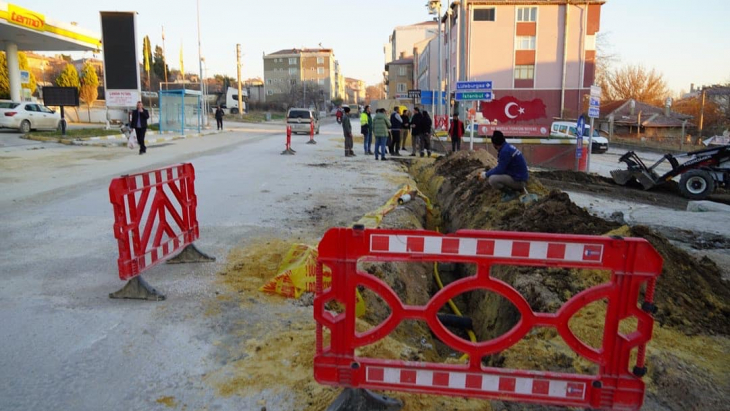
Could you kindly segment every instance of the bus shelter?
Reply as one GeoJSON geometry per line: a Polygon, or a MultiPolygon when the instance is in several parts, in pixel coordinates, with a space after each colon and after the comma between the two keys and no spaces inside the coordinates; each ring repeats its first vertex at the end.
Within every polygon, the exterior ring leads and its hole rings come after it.
{"type": "Polygon", "coordinates": [[[182,89],[179,90],[160,90],[159,95],[160,125],[160,132],[178,132],[185,135],[186,130],[190,130],[200,133],[203,120],[203,114],[201,109],[202,99],[201,91],[182,89]]]}

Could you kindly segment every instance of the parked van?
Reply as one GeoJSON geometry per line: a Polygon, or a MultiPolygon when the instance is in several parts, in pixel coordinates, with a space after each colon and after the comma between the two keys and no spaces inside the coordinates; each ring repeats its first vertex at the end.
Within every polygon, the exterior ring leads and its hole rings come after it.
{"type": "MultiPolygon", "coordinates": [[[[237,88],[228,87],[226,95],[226,103],[225,107],[227,108],[229,114],[239,114],[238,101],[238,92],[237,88]]],[[[242,109],[245,114],[246,111],[246,104],[245,99],[248,97],[246,89],[242,89],[242,102],[243,106],[242,109]]]]}
{"type": "MultiPolygon", "coordinates": [[[[566,138],[575,139],[577,135],[576,123],[568,121],[556,121],[551,124],[550,138],[566,138]]],[[[609,149],[609,143],[607,138],[600,136],[599,131],[595,128],[593,133],[591,152],[599,154],[604,153],[609,149]]],[[[584,139],[588,139],[590,131],[590,126],[586,124],[583,136],[584,139]]]]}
{"type": "Polygon", "coordinates": [[[293,134],[303,133],[304,134],[309,134],[311,125],[313,122],[315,134],[319,134],[320,130],[319,119],[318,113],[314,110],[303,108],[290,108],[287,113],[286,119],[287,125],[291,127],[293,134]]]}

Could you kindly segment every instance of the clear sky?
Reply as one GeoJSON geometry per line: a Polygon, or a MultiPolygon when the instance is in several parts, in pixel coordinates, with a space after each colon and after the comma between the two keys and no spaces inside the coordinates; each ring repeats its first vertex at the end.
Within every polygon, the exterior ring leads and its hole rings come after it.
{"type": "MultiPolygon", "coordinates": [[[[235,44],[243,44],[243,78],[263,76],[262,54],[293,47],[324,47],[333,49],[345,75],[374,83],[379,81],[384,68],[383,46],[395,26],[412,24],[430,19],[425,6],[426,0],[373,0],[366,2],[326,0],[200,0],[200,9],[202,52],[208,67],[208,75],[227,74],[236,77],[235,44]]],[[[707,84],[730,81],[730,36],[727,20],[730,15],[730,0],[608,0],[603,8],[601,30],[607,33],[612,49],[620,58],[622,63],[639,63],[662,72],[672,90],[689,89],[690,83],[707,84]]],[[[196,0],[15,0],[16,4],[44,14],[49,18],[66,22],[75,21],[83,28],[100,32],[99,11],[137,11],[140,49],[143,35],[149,35],[153,46],[162,43],[161,28],[164,24],[168,64],[174,68],[179,67],[179,54],[182,43],[186,72],[198,72],[196,0]]]]}

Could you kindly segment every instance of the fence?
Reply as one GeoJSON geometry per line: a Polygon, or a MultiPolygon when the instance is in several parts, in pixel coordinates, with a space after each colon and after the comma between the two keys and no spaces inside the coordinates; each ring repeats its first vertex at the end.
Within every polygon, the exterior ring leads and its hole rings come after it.
{"type": "Polygon", "coordinates": [[[620,410],[638,410],[643,402],[645,386],[641,378],[645,371],[645,349],[653,330],[653,298],[655,283],[663,264],[660,255],[644,239],[479,231],[461,231],[449,236],[426,231],[352,229],[334,228],[326,233],[319,245],[319,263],[314,311],[317,327],[314,375],[320,383],[340,386],[528,402],[553,405],[620,410]],[[495,265],[611,270],[612,274],[609,282],[588,289],[574,296],[555,313],[535,313],[522,295],[509,285],[490,276],[490,268],[495,265]],[[472,263],[478,267],[476,275],[453,282],[435,295],[426,306],[405,306],[384,281],[356,268],[359,259],[379,261],[472,263]],[[590,375],[493,368],[481,366],[482,357],[502,351],[514,345],[535,327],[554,327],[567,345],[579,355],[599,365],[598,375],[590,375]],[[492,340],[472,343],[453,334],[438,319],[438,310],[457,295],[476,289],[492,291],[508,299],[520,312],[521,320],[508,332],[492,340]],[[418,320],[426,322],[435,336],[455,350],[470,355],[466,365],[400,361],[357,357],[354,349],[382,340],[404,320],[418,320]],[[586,305],[604,299],[608,301],[602,346],[595,349],[577,338],[568,326],[569,319],[586,305]],[[355,331],[355,292],[358,287],[365,287],[378,294],[390,307],[391,315],[379,325],[362,334],[355,331]],[[627,336],[619,332],[619,322],[632,317],[637,319],[637,329],[627,336]],[[325,305],[334,299],[345,306],[344,313],[334,315],[325,310],[325,305]],[[323,291],[321,280],[323,264],[332,270],[331,287],[323,291]],[[635,348],[638,352],[635,367],[630,372],[630,355],[635,348]],[[324,347],[324,327],[329,328],[330,344],[324,347]],[[643,304],[638,304],[641,288],[647,286],[643,304]]]}

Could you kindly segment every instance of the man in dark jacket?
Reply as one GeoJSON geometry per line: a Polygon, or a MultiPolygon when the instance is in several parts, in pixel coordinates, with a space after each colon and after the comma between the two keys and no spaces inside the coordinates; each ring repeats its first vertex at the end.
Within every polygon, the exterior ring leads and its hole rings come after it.
{"type": "Polygon", "coordinates": [[[136,110],[133,111],[130,116],[130,126],[135,129],[135,131],[140,149],[139,154],[141,155],[146,153],[146,147],[144,142],[145,134],[147,127],[147,121],[149,118],[149,112],[143,107],[143,103],[140,101],[138,101],[136,110]]]}
{"type": "Polygon", "coordinates": [[[427,111],[423,109],[420,121],[420,132],[419,139],[420,157],[424,157],[424,148],[426,149],[429,159],[431,155],[430,144],[431,131],[433,124],[432,120],[427,111]]]}
{"type": "Polygon", "coordinates": [[[526,162],[521,152],[515,147],[510,144],[506,143],[505,137],[501,131],[495,131],[491,139],[493,146],[498,151],[498,165],[484,174],[484,177],[488,179],[490,186],[503,192],[502,201],[505,202],[513,200],[519,196],[519,192],[525,189],[529,175],[526,162]]]}
{"type": "Polygon", "coordinates": [[[223,122],[224,112],[221,107],[219,104],[215,112],[215,118],[217,122],[217,130],[223,130],[223,122]]]}
{"type": "Polygon", "coordinates": [[[459,119],[458,113],[455,113],[449,131],[449,135],[451,139],[452,145],[452,152],[460,151],[460,147],[462,138],[465,133],[464,123],[461,121],[459,119]]]}
{"type": "Polygon", "coordinates": [[[350,107],[344,107],[344,114],[342,117],[342,121],[343,132],[345,139],[345,157],[354,157],[355,155],[353,149],[353,138],[351,122],[349,115],[350,111],[350,107]]]}
{"type": "Polygon", "coordinates": [[[413,115],[410,122],[411,126],[411,135],[412,151],[411,156],[415,157],[417,152],[420,138],[421,127],[422,115],[419,108],[415,106],[413,115]]]}
{"type": "Polygon", "coordinates": [[[390,155],[400,156],[399,152],[401,144],[401,130],[403,127],[403,122],[399,112],[399,108],[396,106],[393,112],[390,117],[392,138],[390,140],[389,149],[390,155]]]}

